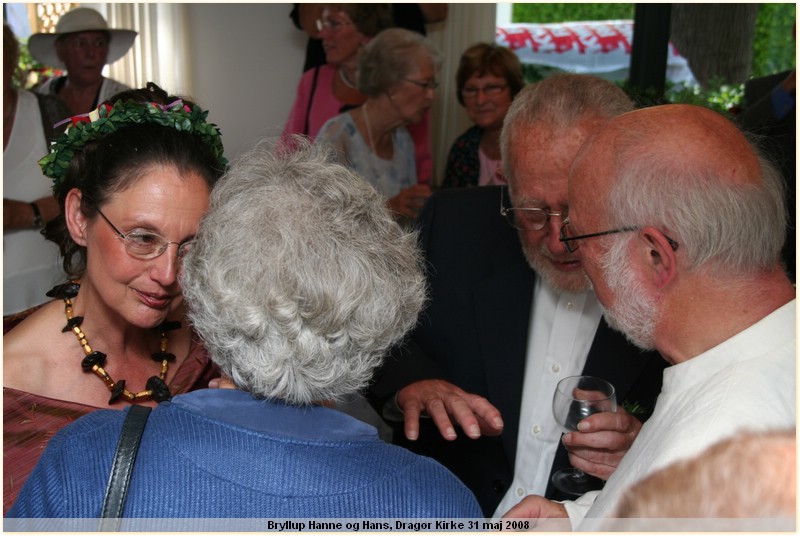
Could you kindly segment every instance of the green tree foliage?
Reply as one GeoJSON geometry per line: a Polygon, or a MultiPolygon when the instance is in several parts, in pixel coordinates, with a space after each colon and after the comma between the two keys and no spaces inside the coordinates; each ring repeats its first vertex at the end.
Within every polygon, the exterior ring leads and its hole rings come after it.
{"type": "Polygon", "coordinates": [[[521,4],[513,3],[512,22],[554,23],[563,22],[595,20],[617,20],[634,19],[634,4],[592,3],[581,4],[563,3],[521,4]]]}
{"type": "Polygon", "coordinates": [[[796,58],[795,40],[792,35],[796,17],[796,3],[763,3],[760,7],[756,23],[753,62],[751,75],[755,78],[795,68],[796,58]]]}
{"type": "Polygon", "coordinates": [[[670,103],[677,104],[691,104],[710,108],[720,113],[733,115],[734,111],[739,107],[744,95],[744,84],[726,84],[720,79],[713,79],[707,87],[698,86],[690,87],[668,83],[664,95],[657,94],[653,91],[647,91],[641,93],[631,88],[626,80],[618,84],[631,98],[639,108],[670,103]]]}

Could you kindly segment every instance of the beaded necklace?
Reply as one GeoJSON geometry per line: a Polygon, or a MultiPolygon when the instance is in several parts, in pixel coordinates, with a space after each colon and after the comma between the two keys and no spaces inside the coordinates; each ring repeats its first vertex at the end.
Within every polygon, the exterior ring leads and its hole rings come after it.
{"type": "Polygon", "coordinates": [[[115,382],[103,368],[107,356],[102,352],[93,350],[80,326],[83,320],[82,316],[73,317],[72,299],[77,295],[80,288],[80,281],[76,280],[56,287],[46,294],[50,297],[62,298],[65,304],[65,315],[68,322],[61,332],[73,331],[85,354],[81,366],[84,372],[92,372],[103,381],[111,393],[109,406],[122,398],[130,403],[146,401],[151,399],[159,403],[171,399],[171,394],[165,381],[169,367],[169,362],[176,360],[175,355],[167,352],[168,341],[167,332],[181,327],[180,321],[166,321],[156,328],[160,331],[160,351],[153,353],[151,357],[155,361],[161,363],[160,375],[149,378],[146,384],[146,390],[134,393],[126,389],[124,379],[115,382]]]}
{"type": "Polygon", "coordinates": [[[351,89],[358,90],[357,85],[352,82],[345,73],[343,68],[338,68],[337,70],[340,79],[345,86],[351,89]]]}

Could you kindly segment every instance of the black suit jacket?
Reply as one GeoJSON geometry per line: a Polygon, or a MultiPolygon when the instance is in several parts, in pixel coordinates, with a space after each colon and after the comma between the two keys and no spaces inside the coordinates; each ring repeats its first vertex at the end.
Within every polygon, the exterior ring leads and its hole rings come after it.
{"type": "MultiPolygon", "coordinates": [[[[419,217],[420,241],[426,257],[430,290],[430,301],[416,328],[406,342],[395,349],[378,372],[368,394],[377,410],[398,390],[416,380],[435,378],[445,379],[468,392],[484,396],[501,411],[505,426],[501,436],[471,440],[461,435],[454,441],[444,441],[430,419],[423,420],[418,441],[405,440],[402,423],[394,423],[395,442],[415,452],[435,458],[456,474],[475,494],[485,514],[490,517],[511,484],[517,444],[529,322],[535,274],[525,260],[517,233],[500,215],[500,186],[438,191],[430,198],[419,217]]],[[[651,411],[661,386],[662,371],[666,364],[658,354],[642,352],[626,342],[625,338],[601,321],[583,373],[605,378],[615,385],[620,401],[636,401],[651,411]]],[[[562,444],[553,465],[553,470],[570,465],[562,444]]],[[[561,498],[556,490],[548,489],[548,497],[561,498]]]]}

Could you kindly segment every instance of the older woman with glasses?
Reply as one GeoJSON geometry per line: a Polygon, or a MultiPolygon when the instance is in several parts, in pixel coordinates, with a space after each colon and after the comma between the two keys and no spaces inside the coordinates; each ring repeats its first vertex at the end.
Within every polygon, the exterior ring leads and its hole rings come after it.
{"type": "Polygon", "coordinates": [[[524,85],[522,67],[516,55],[508,49],[495,44],[479,43],[468,48],[462,55],[456,76],[458,102],[463,106],[474,125],[458,137],[451,147],[448,157],[442,187],[455,187],[478,186],[504,183],[498,175],[501,168],[500,146],[499,139],[504,119],[513,99],[524,85]]]}
{"type": "Polygon", "coordinates": [[[418,184],[414,145],[405,125],[420,123],[433,101],[438,84],[436,77],[440,64],[440,54],[421,34],[398,28],[383,31],[366,46],[359,59],[358,68],[358,87],[368,98],[360,108],[346,112],[328,121],[317,136],[316,142],[332,145],[336,150],[340,161],[354,169],[380,192],[387,200],[390,209],[401,219],[413,219],[431,192],[428,184],[418,184]]]}
{"type": "Polygon", "coordinates": [[[226,166],[218,128],[205,120],[207,113],[192,103],[169,95],[152,83],[146,89],[127,91],[90,114],[73,117],[68,131],[54,141],[50,154],[39,162],[45,174],[52,179],[61,214],[45,226],[45,237],[59,245],[68,281],[47,293],[54,299],[31,312],[4,336],[3,446],[4,450],[4,511],[8,508],[53,434],[82,415],[104,407],[123,408],[130,404],[153,405],[199,386],[204,388],[215,374],[204,348],[198,343],[184,320],[184,305],[177,273],[207,208],[210,190],[226,166]]]}
{"type": "MultiPolygon", "coordinates": [[[[302,145],[295,154],[277,156],[262,144],[239,160],[213,190],[208,214],[202,220],[193,249],[185,257],[182,279],[190,321],[224,375],[221,388],[200,390],[178,396],[156,408],[149,416],[133,471],[125,515],[134,518],[150,518],[152,528],[162,529],[163,518],[189,518],[189,526],[199,518],[358,519],[385,518],[401,519],[416,518],[481,518],[475,497],[453,474],[434,461],[380,440],[375,429],[330,407],[332,402],[364,388],[389,348],[414,325],[425,299],[425,279],[415,234],[404,231],[392,218],[381,197],[351,170],[334,163],[320,147],[305,149],[302,145]]],[[[97,517],[124,413],[99,410],[64,430],[51,443],[11,512],[10,517],[76,518],[97,517]],[[82,441],[91,442],[93,448],[84,456],[82,441]]],[[[223,531],[235,526],[229,521],[219,526],[223,531]]],[[[297,522],[289,529],[302,530],[297,522]]]]}

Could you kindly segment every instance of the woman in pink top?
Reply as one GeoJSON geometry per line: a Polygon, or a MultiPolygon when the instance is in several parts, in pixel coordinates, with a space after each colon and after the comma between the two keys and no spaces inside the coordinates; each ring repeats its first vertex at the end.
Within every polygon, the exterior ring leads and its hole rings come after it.
{"type": "Polygon", "coordinates": [[[310,69],[303,74],[298,85],[297,96],[282,134],[284,139],[293,134],[302,134],[314,138],[327,120],[349,109],[360,106],[367,98],[356,88],[356,69],[358,53],[375,35],[392,24],[390,4],[328,4],[322,12],[322,18],[317,22],[326,56],[327,64],[310,69]]]}

